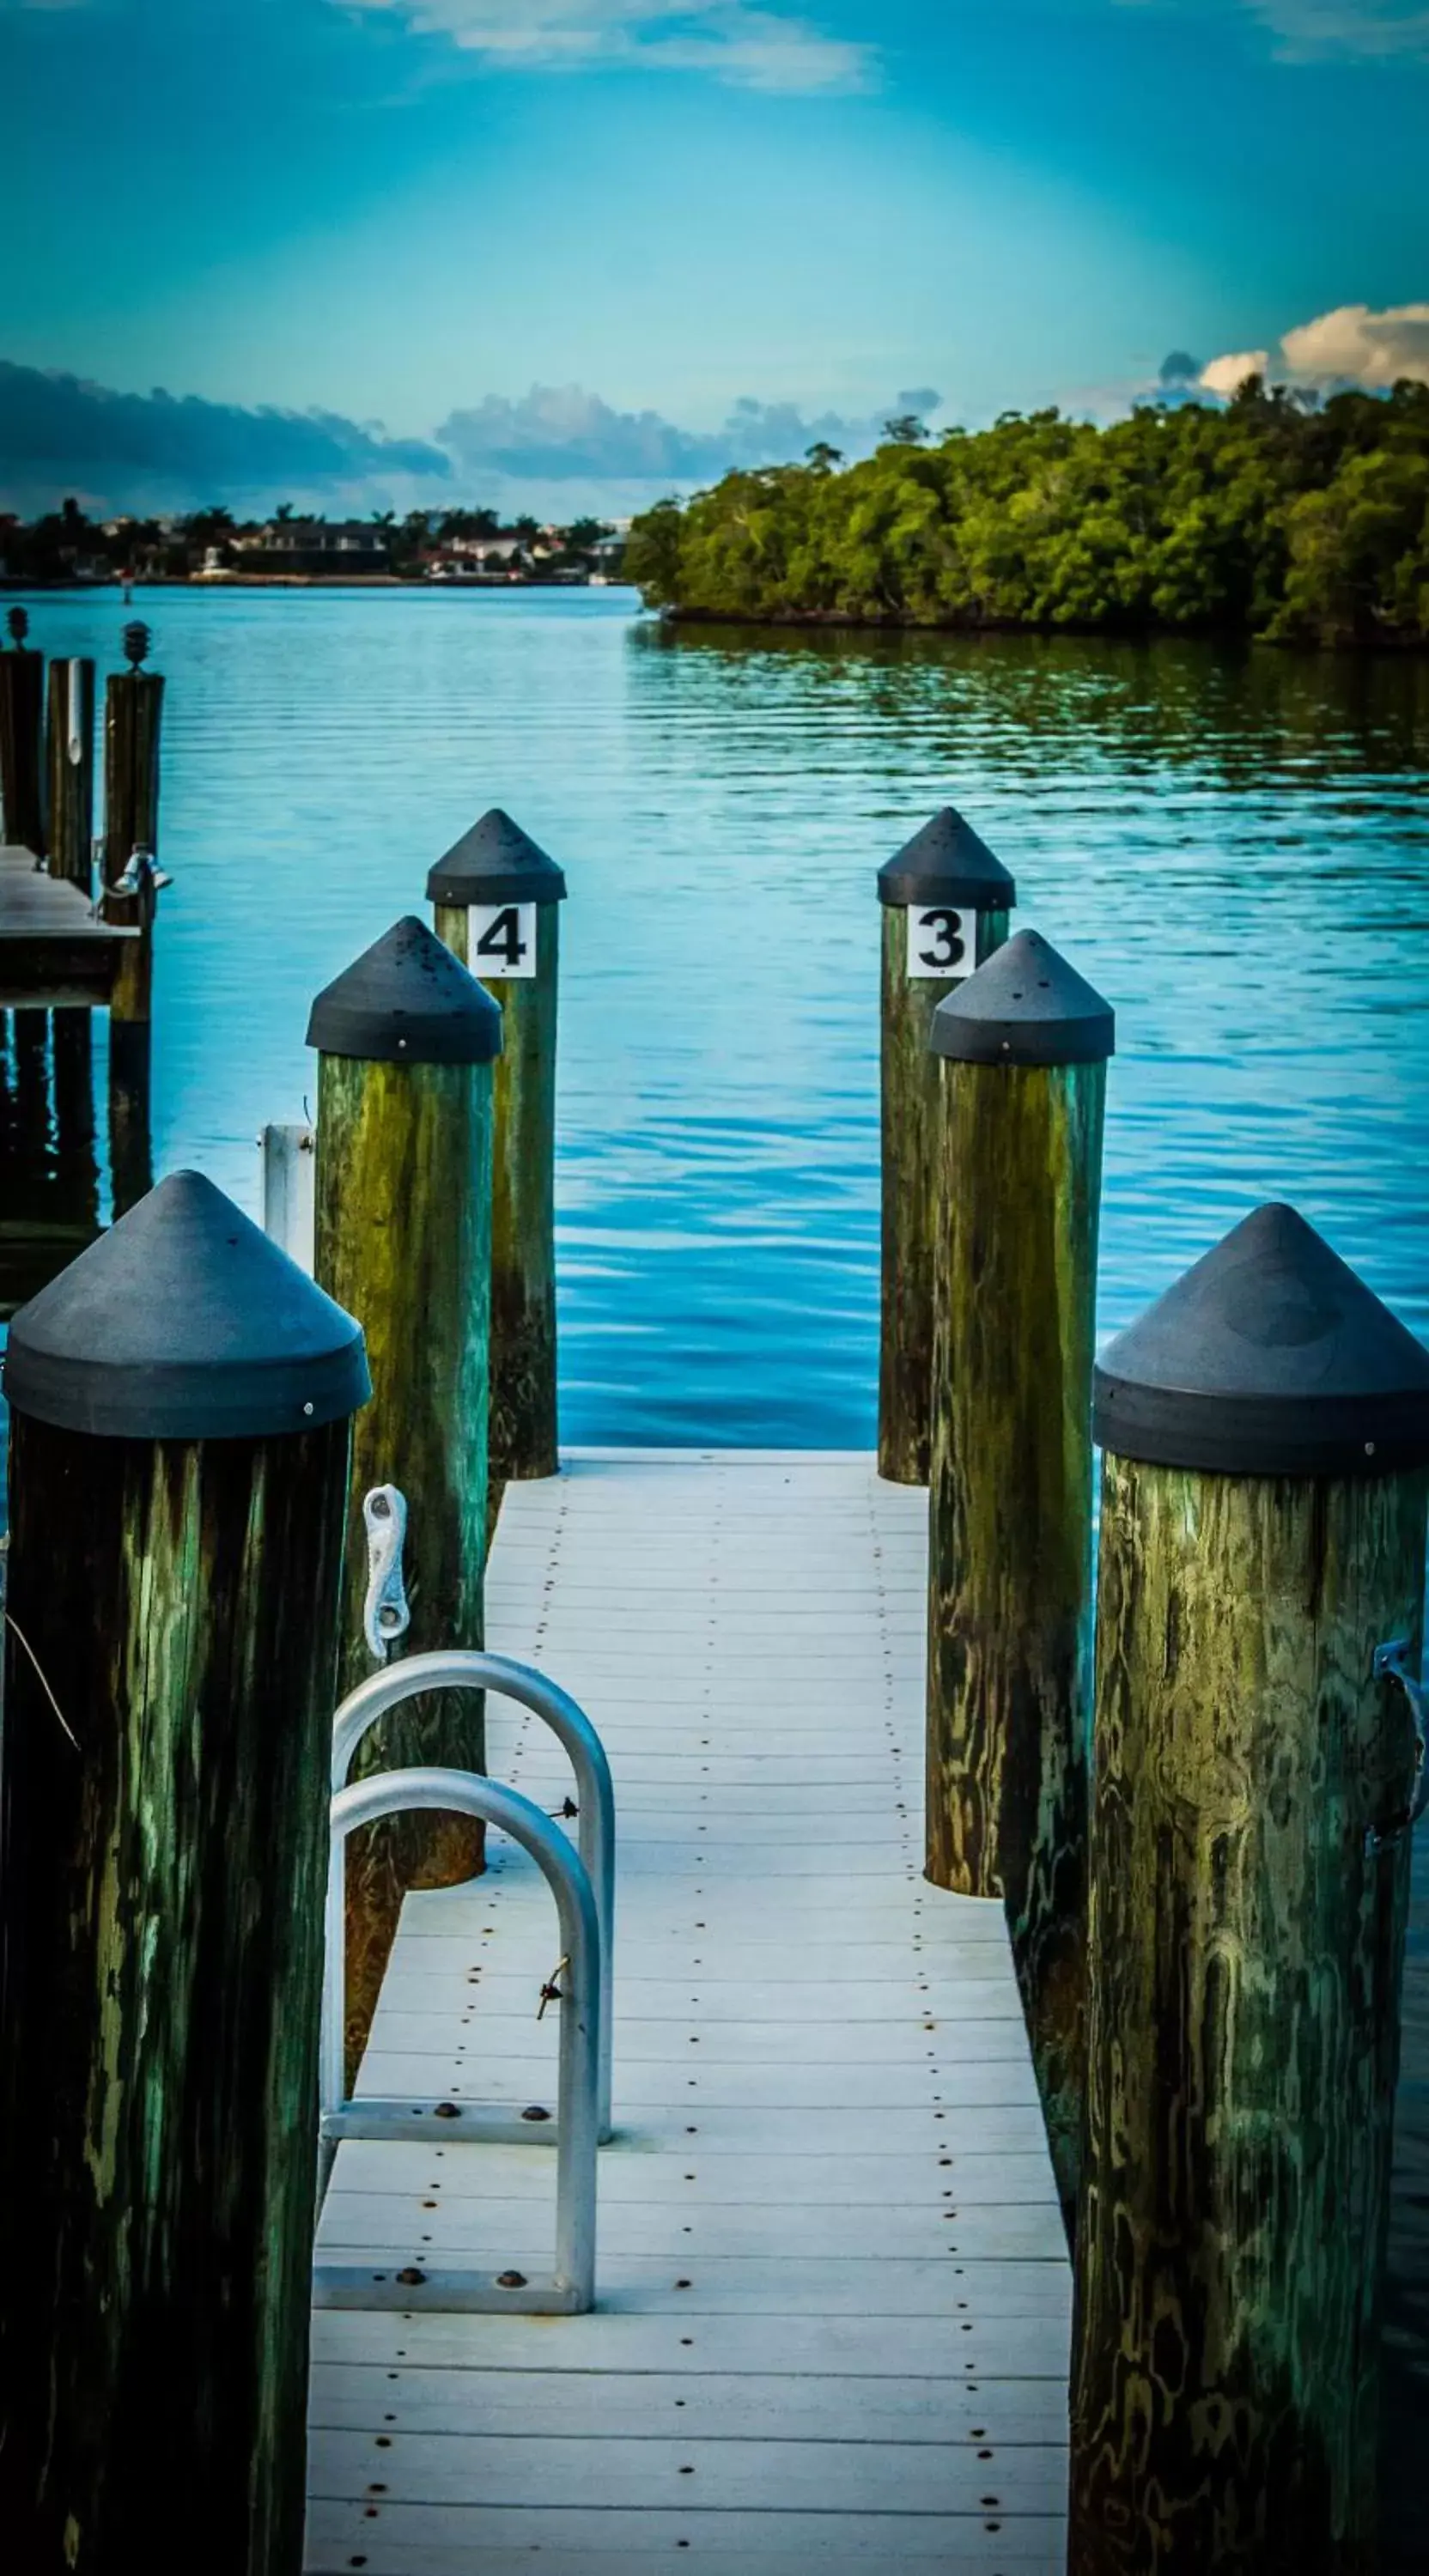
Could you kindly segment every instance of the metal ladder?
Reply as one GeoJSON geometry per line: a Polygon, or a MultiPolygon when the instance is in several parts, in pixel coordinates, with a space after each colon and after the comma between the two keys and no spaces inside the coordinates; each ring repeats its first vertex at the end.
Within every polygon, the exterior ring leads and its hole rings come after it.
{"type": "Polygon", "coordinates": [[[412,1656],[367,1678],[344,1702],[334,1718],[330,1860],[327,1903],[320,2083],[320,2190],[324,2192],[342,2139],[408,2140],[419,2137],[556,2147],[556,2260],[549,2276],[430,2270],[418,2264],[382,2272],[318,2261],[314,2270],[314,2305],[432,2311],[585,2313],[594,2303],[597,2144],[610,2136],[614,1811],[609,1765],[596,1731],[574,1701],[547,1677],[510,1659],[465,1649],[412,1656]],[[563,1957],[556,2117],[542,2122],[502,2105],[435,2103],[397,2098],[348,2098],[344,2085],[346,1840],[356,1828],[413,1809],[455,1810],[498,1825],[535,1857],[555,1896],[563,1957]],[[480,1775],[452,1769],[407,1769],[349,1784],[348,1773],[362,1738],[379,1717],[411,1696],[452,1687],[485,1687],[523,1704],[549,1725],[570,1756],[576,1782],[579,1852],[533,1801],[480,1775]]]}

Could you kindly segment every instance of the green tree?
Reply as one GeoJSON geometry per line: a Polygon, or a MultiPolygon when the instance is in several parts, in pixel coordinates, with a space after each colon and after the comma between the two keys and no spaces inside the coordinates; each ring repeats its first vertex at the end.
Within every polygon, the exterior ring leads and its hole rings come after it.
{"type": "Polygon", "coordinates": [[[753,619],[823,619],[954,626],[1028,626],[1121,632],[1204,631],[1310,642],[1429,641],[1429,387],[1403,382],[1385,396],[1346,392],[1324,402],[1253,378],[1229,405],[1148,403],[1105,430],[1050,410],[1005,414],[982,433],[948,430],[931,446],[911,419],[896,418],[876,453],[835,475],[822,442],[800,464],[734,473],[686,503],[662,502],[633,523],[626,564],[650,602],[680,614],[753,619]]]}

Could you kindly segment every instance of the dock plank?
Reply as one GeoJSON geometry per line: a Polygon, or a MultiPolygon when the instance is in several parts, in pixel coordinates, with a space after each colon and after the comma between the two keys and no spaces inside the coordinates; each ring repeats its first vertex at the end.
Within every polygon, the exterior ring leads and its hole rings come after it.
{"type": "MultiPolygon", "coordinates": [[[[756,2576],[933,2566],[1024,2576],[1062,2563],[1070,2276],[1001,1909],[930,1888],[921,1877],[924,1497],[882,1485],[862,1456],[578,1452],[555,1480],[507,1488],[489,1577],[490,1644],[551,1670],[587,1708],[607,1743],[618,1808],[614,2141],[602,2153],[598,2313],[578,2320],[324,2310],[314,2318],[309,2569],[499,2575],[516,2565],[601,2576],[673,2560],[756,2576]]],[[[533,2017],[555,1936],[548,1896],[527,1856],[496,1838],[483,1881],[408,1899],[358,2090],[522,2103],[553,2099],[556,2028],[533,2017]]],[[[319,2238],[326,2267],[540,2263],[549,2248],[555,2158],[531,2149],[352,2141],[341,2146],[319,2238]]],[[[570,1779],[558,1747],[525,1710],[490,1701],[491,1768],[552,1809],[570,1779]]]]}

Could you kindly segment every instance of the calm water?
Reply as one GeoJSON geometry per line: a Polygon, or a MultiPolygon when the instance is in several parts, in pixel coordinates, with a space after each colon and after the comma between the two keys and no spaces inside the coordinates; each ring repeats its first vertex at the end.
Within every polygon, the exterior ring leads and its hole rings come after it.
{"type": "MultiPolygon", "coordinates": [[[[1258,1198],[1291,1197],[1419,1331],[1429,1333],[1429,1215],[1416,1173],[1428,1116],[1429,666],[1032,639],[780,640],[714,632],[671,641],[633,611],[633,594],[194,594],[142,596],[169,683],[162,844],[176,881],[161,910],[156,993],[156,1169],[198,1163],[256,1213],[260,1125],[300,1115],[315,1072],[302,1040],[310,996],[404,909],[422,909],[426,866],[490,803],[505,803],[569,871],[563,954],[559,1207],[564,1434],[574,1441],[867,1445],[873,1437],[877,1292],[877,914],[872,870],[941,801],[957,802],[1019,879],[1020,907],[1115,1001],[1120,1029],[1108,1126],[1101,1325],[1113,1330],[1258,1198]]],[[[110,592],[32,599],[32,641],[114,664],[122,610],[110,592]]]]}
{"type": "MultiPolygon", "coordinates": [[[[259,1126],[300,1116],[314,1076],[302,1039],[311,995],[403,910],[422,909],[425,869],[489,803],[505,803],[565,866],[559,1206],[564,1435],[571,1441],[863,1445],[873,1440],[877,1303],[877,864],[942,801],[956,801],[1018,877],[1021,907],[1116,1004],[1120,1045],[1110,1089],[1100,1323],[1114,1330],[1258,1199],[1290,1197],[1418,1331],[1429,1336],[1429,981],[1429,661],[1359,662],[1080,642],[663,637],[625,594],[207,596],[177,592],[144,599],[169,679],[162,854],[177,880],[161,911],[156,994],[156,1169],[198,1163],[257,1213],[259,1126]]],[[[1387,2570],[1422,2566],[1415,2432],[1429,2398],[1429,1829],[1420,1834],[1393,2223],[1387,2570]]],[[[33,600],[33,641],[113,663],[122,611],[110,594],[33,600]]]]}

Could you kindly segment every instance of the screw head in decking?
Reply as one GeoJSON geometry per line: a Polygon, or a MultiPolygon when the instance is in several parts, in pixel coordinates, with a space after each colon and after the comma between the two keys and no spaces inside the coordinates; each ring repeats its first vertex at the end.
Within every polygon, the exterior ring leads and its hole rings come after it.
{"type": "Polygon", "coordinates": [[[350,1416],[371,1394],[362,1329],[204,1175],[186,1170],[164,1180],[14,1316],[5,1364],[5,1394],[15,1411],[64,1430],[143,1440],[250,1438],[300,1431],[350,1416]]]}
{"type": "Polygon", "coordinates": [[[419,918],[411,914],[400,919],[313,1000],[306,1042],[324,1054],[403,1063],[478,1063],[492,1060],[502,1052],[502,1015],[493,997],[419,918]]]}
{"type": "Polygon", "coordinates": [[[1016,903],[1015,879],[957,810],[948,805],[937,812],[878,872],[879,901],[888,906],[927,906],[942,904],[976,910],[1006,911],[1016,903]]]}
{"type": "Polygon", "coordinates": [[[1383,1474],[1429,1462],[1429,1352],[1292,1206],[1267,1203],[1243,1220],[1108,1346],[1094,1375],[1094,1438],[1108,1450],[1152,1463],[1243,1476],[1358,1476],[1383,1474]]]}
{"type": "Polygon", "coordinates": [[[929,1043],[934,1053],[953,1060],[976,1063],[1049,1066],[1102,1061],[1114,1053],[1115,1013],[1101,995],[1037,932],[1029,929],[1016,933],[940,1004],[932,1019],[929,1043]]]}
{"type": "Polygon", "coordinates": [[[557,903],[566,897],[565,873],[503,809],[491,808],[430,868],[426,888],[427,899],[434,904],[453,906],[509,902],[557,903]]]}

